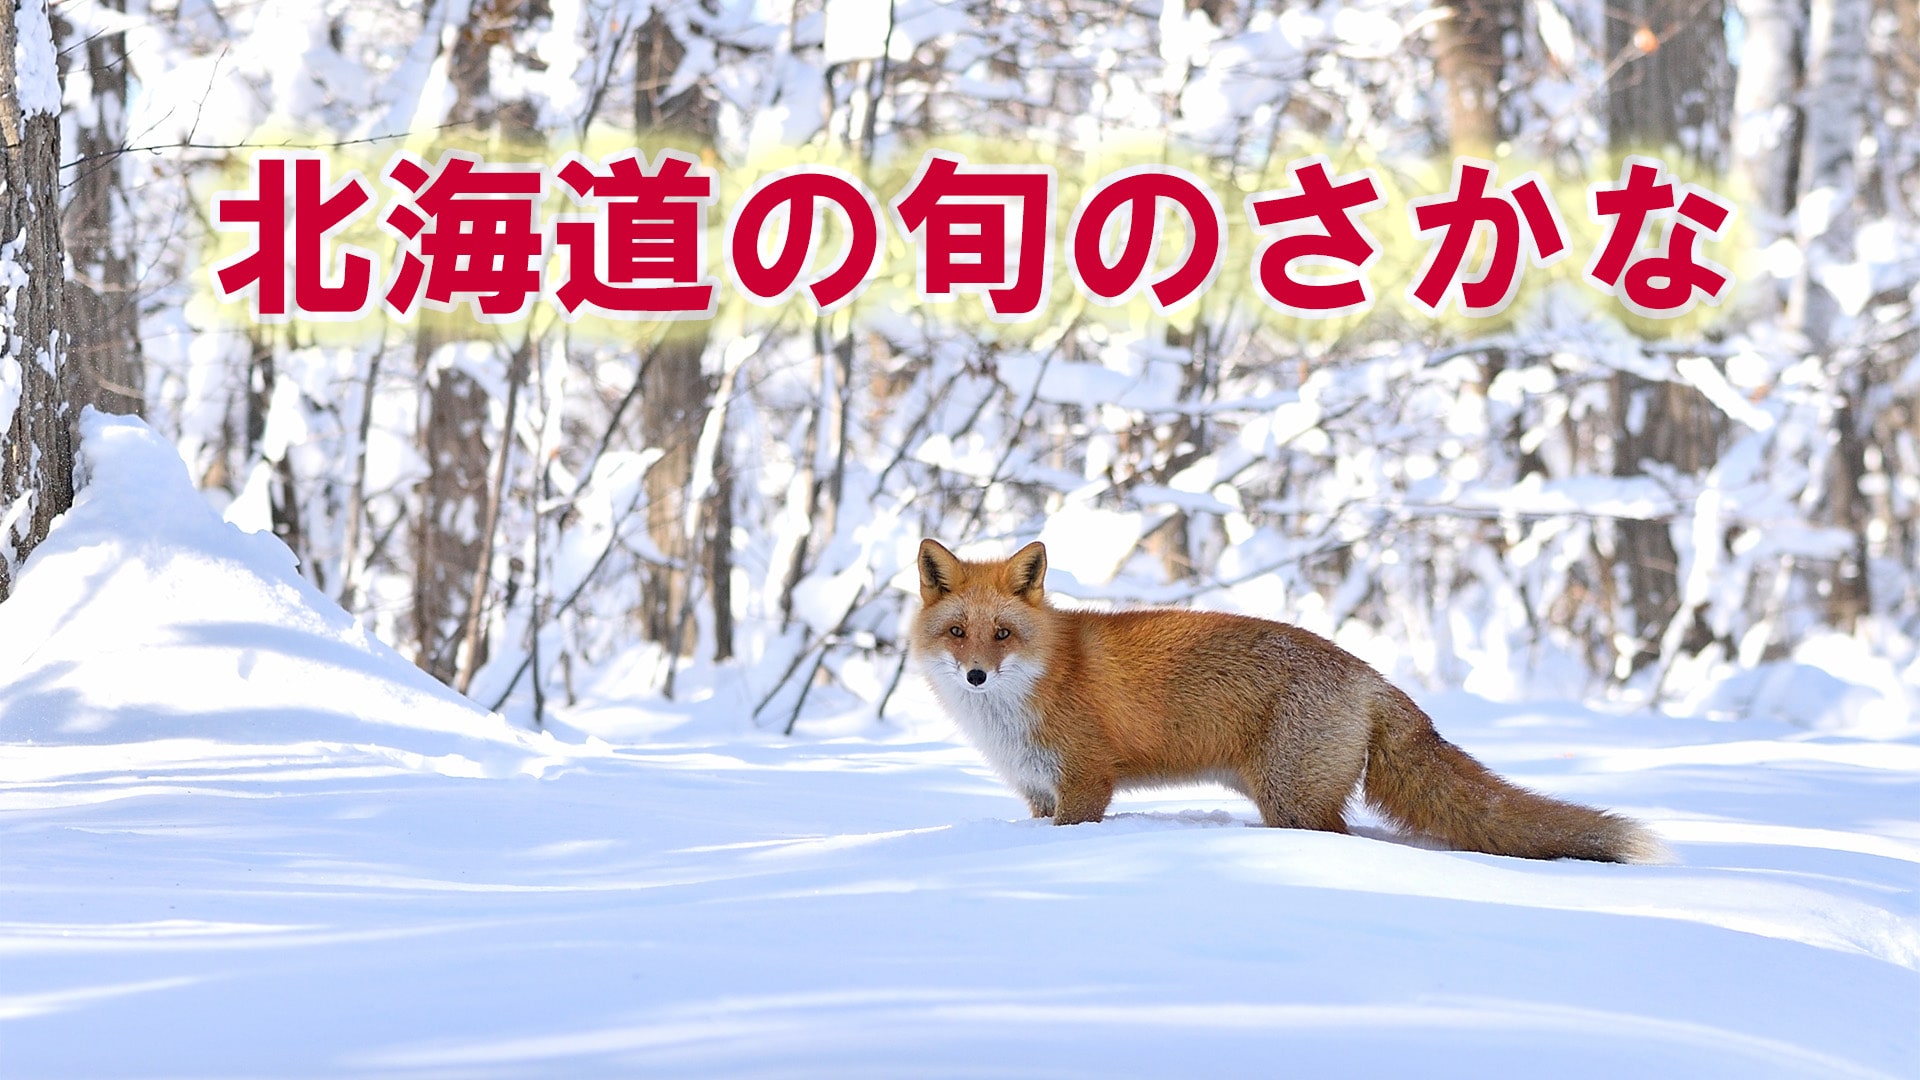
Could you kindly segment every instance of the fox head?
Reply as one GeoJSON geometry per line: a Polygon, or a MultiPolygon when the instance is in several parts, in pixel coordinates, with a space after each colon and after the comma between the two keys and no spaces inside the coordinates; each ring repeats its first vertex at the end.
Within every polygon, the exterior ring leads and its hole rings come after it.
{"type": "Polygon", "coordinates": [[[912,646],[938,689],[958,688],[977,693],[991,693],[1002,678],[1021,675],[1023,682],[1040,673],[1047,608],[1044,591],[1046,556],[1043,544],[1032,542],[1007,560],[991,562],[962,561],[935,540],[924,539],[918,553],[922,606],[912,646]]]}

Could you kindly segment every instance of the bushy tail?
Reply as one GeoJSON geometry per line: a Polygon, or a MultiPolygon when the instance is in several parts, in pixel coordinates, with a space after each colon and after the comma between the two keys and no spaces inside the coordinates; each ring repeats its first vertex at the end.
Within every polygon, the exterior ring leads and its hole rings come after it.
{"type": "Polygon", "coordinates": [[[1375,701],[1363,789],[1368,802],[1404,828],[1458,849],[1537,859],[1574,858],[1608,862],[1639,863],[1671,861],[1672,856],[1648,828],[1628,818],[1543,796],[1509,783],[1439,735],[1427,715],[1402,692],[1388,685],[1375,701]]]}

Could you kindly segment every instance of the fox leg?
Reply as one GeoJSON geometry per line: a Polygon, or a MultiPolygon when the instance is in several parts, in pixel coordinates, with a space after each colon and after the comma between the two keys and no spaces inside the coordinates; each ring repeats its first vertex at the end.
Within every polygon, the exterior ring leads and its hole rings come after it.
{"type": "Polygon", "coordinates": [[[1263,786],[1254,789],[1253,799],[1260,812],[1265,826],[1279,828],[1299,828],[1342,833],[1348,832],[1344,814],[1344,798],[1330,805],[1324,800],[1302,800],[1298,791],[1282,791],[1263,786]]]}
{"type": "Polygon", "coordinates": [[[1052,817],[1055,813],[1056,805],[1054,797],[1051,793],[1042,791],[1023,791],[1022,794],[1034,818],[1052,817]]]}
{"type": "Polygon", "coordinates": [[[1301,828],[1343,833],[1348,832],[1344,810],[1360,779],[1365,765],[1365,737],[1341,738],[1344,716],[1335,716],[1332,724],[1312,725],[1282,722],[1269,736],[1263,761],[1245,780],[1249,794],[1269,827],[1301,828]]]}
{"type": "Polygon", "coordinates": [[[1102,777],[1068,776],[1061,779],[1054,817],[1055,825],[1066,825],[1100,821],[1112,798],[1114,787],[1113,779],[1102,777]]]}

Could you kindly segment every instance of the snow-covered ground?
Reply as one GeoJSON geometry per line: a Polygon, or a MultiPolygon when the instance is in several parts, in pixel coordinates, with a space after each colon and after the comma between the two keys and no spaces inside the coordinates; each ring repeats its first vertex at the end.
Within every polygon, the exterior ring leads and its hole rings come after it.
{"type": "Polygon", "coordinates": [[[794,739],[753,729],[741,680],[692,689],[693,708],[601,700],[532,735],[474,708],[419,674],[299,579],[277,541],[240,534],[204,508],[170,447],[133,421],[87,419],[85,492],[0,609],[0,1077],[693,1075],[944,1076],[1278,1075],[1863,1077],[1920,1075],[1920,734],[1881,726],[1873,739],[1800,727],[1778,714],[1721,722],[1559,705],[1498,705],[1463,694],[1422,696],[1446,734],[1519,782],[1644,817],[1673,845],[1679,866],[1551,864],[1413,848],[1371,828],[1349,837],[1255,828],[1250,804],[1203,787],[1123,798],[1107,822],[1061,829],[1031,821],[920,692],[904,692],[887,723],[808,722],[794,739]]]}

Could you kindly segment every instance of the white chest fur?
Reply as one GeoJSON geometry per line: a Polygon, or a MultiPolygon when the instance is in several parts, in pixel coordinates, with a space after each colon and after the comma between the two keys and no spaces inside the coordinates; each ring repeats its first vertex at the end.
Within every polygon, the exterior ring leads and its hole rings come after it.
{"type": "Polygon", "coordinates": [[[1038,716],[1031,703],[1033,689],[1044,672],[1042,665],[1012,661],[1004,663],[981,691],[967,687],[960,665],[948,659],[936,657],[923,661],[923,670],[946,709],[969,740],[1010,785],[1025,796],[1045,796],[1050,803],[1057,791],[1060,773],[1058,754],[1035,741],[1038,716]]]}

